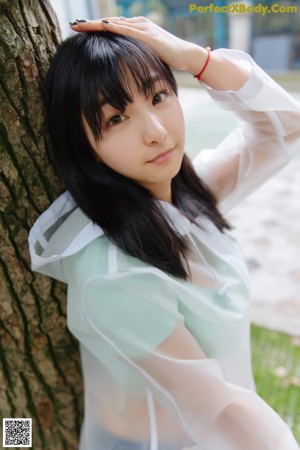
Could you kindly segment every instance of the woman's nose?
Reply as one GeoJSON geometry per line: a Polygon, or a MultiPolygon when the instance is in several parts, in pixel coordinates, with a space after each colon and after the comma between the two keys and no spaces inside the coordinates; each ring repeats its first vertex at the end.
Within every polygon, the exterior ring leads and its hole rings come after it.
{"type": "Polygon", "coordinates": [[[144,119],[142,124],[143,130],[143,138],[146,145],[162,144],[167,136],[167,131],[165,127],[162,123],[160,119],[154,114],[148,114],[144,119]]]}

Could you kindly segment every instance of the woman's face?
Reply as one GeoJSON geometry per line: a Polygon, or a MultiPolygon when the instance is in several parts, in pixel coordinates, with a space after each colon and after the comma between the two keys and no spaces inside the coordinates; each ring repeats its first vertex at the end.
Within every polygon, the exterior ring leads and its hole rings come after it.
{"type": "Polygon", "coordinates": [[[155,94],[148,98],[139,93],[132,80],[133,103],[129,103],[123,113],[108,104],[104,104],[102,108],[104,118],[101,139],[96,141],[86,122],[84,124],[89,141],[101,161],[117,172],[137,182],[151,191],[156,198],[167,201],[171,201],[171,181],[180,169],[184,151],[184,122],[182,110],[177,97],[171,89],[163,87],[159,82],[155,82],[155,94]]]}

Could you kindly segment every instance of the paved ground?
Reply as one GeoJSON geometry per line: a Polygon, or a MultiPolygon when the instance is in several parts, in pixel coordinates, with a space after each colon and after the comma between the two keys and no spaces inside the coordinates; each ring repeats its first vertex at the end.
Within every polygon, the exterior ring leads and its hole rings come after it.
{"type": "MultiPolygon", "coordinates": [[[[268,328],[286,332],[292,335],[300,336],[300,188],[300,157],[296,157],[289,165],[241,204],[233,209],[229,216],[231,223],[237,227],[236,234],[243,249],[249,264],[252,281],[252,321],[257,324],[268,328]]],[[[187,132],[186,141],[186,150],[192,157],[203,148],[213,148],[236,124],[234,116],[230,113],[221,111],[201,88],[180,88],[179,95],[185,115],[187,132]]],[[[300,101],[300,93],[291,92],[300,101]]]]}

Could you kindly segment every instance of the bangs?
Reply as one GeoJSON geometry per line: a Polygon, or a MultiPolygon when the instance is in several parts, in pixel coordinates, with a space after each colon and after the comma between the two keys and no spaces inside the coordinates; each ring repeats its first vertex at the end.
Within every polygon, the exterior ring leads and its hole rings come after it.
{"type": "Polygon", "coordinates": [[[90,47],[84,54],[83,65],[84,69],[82,74],[84,81],[81,85],[80,100],[81,110],[89,126],[96,141],[101,139],[101,134],[103,119],[102,107],[105,102],[123,113],[128,104],[133,102],[133,88],[147,98],[155,94],[157,83],[164,89],[171,89],[177,96],[177,85],[170,68],[160,60],[155,52],[147,46],[140,42],[124,36],[107,33],[91,33],[86,35],[86,45],[90,47]]]}

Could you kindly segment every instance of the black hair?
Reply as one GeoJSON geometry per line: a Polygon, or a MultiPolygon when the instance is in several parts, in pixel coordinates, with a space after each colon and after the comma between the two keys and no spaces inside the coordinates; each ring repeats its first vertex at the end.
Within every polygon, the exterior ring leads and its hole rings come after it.
{"type": "MultiPolygon", "coordinates": [[[[141,42],[128,37],[111,33],[98,32],[96,33],[79,33],[66,39],[60,46],[51,63],[47,78],[46,93],[46,105],[55,166],[59,176],[83,212],[95,223],[99,225],[113,242],[127,253],[174,276],[187,280],[189,276],[187,261],[189,248],[186,239],[177,232],[165,216],[159,203],[147,189],[131,179],[118,173],[96,159],[94,150],[88,141],[83,124],[83,114],[96,140],[101,139],[102,115],[100,101],[104,101],[122,111],[133,99],[128,80],[130,74],[139,92],[147,96],[154,93],[154,80],[150,73],[158,74],[162,85],[166,86],[177,95],[176,81],[169,67],[161,61],[153,50],[141,42]]],[[[200,215],[208,217],[221,231],[230,227],[217,209],[216,200],[211,192],[196,174],[188,157],[184,155],[179,173],[172,180],[172,201],[191,221],[200,215]]]]}

